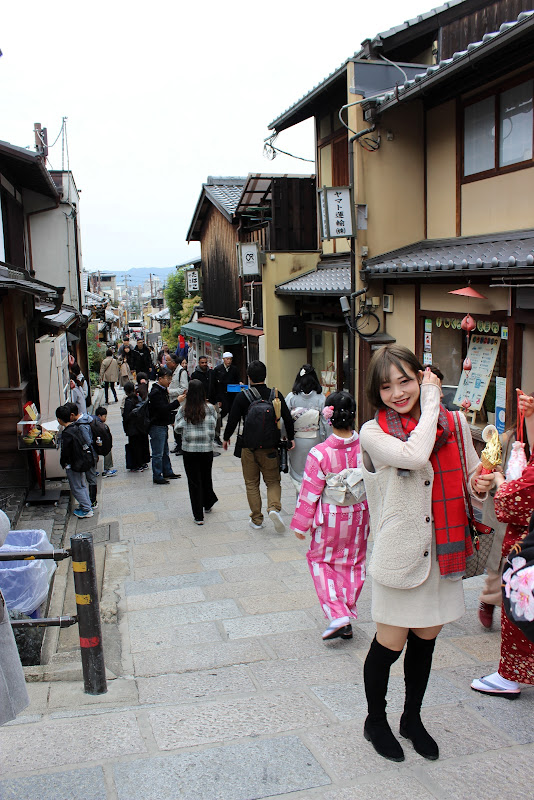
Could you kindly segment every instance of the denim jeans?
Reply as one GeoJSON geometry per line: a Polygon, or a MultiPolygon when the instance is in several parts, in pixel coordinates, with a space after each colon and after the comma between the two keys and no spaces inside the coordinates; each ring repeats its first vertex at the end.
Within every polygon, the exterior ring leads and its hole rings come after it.
{"type": "Polygon", "coordinates": [[[91,502],[87,485],[84,473],[76,472],[68,467],[66,472],[70,487],[72,493],[79,504],[80,508],[85,511],[91,511],[91,502]]]}
{"type": "Polygon", "coordinates": [[[153,479],[165,477],[173,472],[169,454],[168,441],[168,426],[151,425],[149,432],[151,446],[153,479]]]}

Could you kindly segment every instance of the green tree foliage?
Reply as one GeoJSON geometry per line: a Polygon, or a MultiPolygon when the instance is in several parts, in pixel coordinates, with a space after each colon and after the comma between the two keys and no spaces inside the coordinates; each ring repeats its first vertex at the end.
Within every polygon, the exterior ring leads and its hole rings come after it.
{"type": "Polygon", "coordinates": [[[182,303],[182,309],[177,319],[174,319],[171,325],[162,336],[169,346],[171,350],[175,350],[177,346],[179,333],[182,325],[186,323],[190,318],[192,314],[194,306],[200,302],[201,297],[197,295],[190,298],[185,298],[182,303]]]}
{"type": "Polygon", "coordinates": [[[167,280],[167,285],[165,291],[165,297],[170,313],[172,319],[177,321],[182,311],[182,304],[186,294],[185,277],[183,272],[178,272],[169,276],[167,280]]]}
{"type": "Polygon", "coordinates": [[[98,320],[89,324],[87,331],[87,338],[88,360],[90,372],[90,382],[93,387],[100,383],[99,374],[101,362],[105,356],[106,345],[98,340],[98,320]]]}

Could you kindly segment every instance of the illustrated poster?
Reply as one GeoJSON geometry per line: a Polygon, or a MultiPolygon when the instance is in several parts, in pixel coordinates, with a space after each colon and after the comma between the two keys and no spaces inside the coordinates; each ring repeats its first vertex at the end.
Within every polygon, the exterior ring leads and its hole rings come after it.
{"type": "Polygon", "coordinates": [[[470,410],[475,411],[480,410],[493,372],[501,341],[500,337],[481,335],[471,336],[467,357],[471,360],[472,368],[469,372],[463,371],[453,402],[456,406],[461,406],[463,400],[467,398],[471,401],[470,410]]]}

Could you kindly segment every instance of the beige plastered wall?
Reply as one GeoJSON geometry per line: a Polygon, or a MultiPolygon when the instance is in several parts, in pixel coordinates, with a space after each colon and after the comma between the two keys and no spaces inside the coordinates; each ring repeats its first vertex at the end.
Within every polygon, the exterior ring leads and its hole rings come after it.
{"type": "Polygon", "coordinates": [[[405,346],[413,351],[415,348],[415,287],[412,285],[403,285],[385,286],[384,293],[393,295],[393,313],[384,313],[384,330],[396,339],[397,344],[405,346]]]}
{"type": "Polygon", "coordinates": [[[534,167],[462,185],[461,204],[462,235],[472,235],[530,228],[534,226],[534,194],[532,190],[534,178],[534,167]]]}
{"type": "Polygon", "coordinates": [[[456,313],[488,314],[494,311],[508,309],[508,288],[489,288],[489,285],[477,284],[476,288],[481,294],[485,295],[487,299],[470,298],[449,294],[450,291],[466,287],[467,281],[465,278],[461,283],[443,285],[421,284],[420,301],[421,310],[449,312],[456,313]]]}
{"type": "Polygon", "coordinates": [[[307,360],[307,348],[300,348],[283,350],[279,350],[279,316],[295,314],[295,299],[275,296],[275,286],[312,270],[316,267],[320,253],[266,253],[266,262],[262,272],[263,312],[263,321],[265,352],[265,361],[267,368],[267,383],[280,389],[285,395],[290,391],[298,370],[307,360]]]}
{"type": "Polygon", "coordinates": [[[432,239],[456,236],[456,106],[453,100],[426,112],[427,149],[427,238],[432,239]]]}

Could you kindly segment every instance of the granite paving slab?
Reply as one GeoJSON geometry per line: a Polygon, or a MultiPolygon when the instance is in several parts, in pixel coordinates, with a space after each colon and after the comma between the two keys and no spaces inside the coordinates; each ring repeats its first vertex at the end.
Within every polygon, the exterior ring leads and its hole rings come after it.
{"type": "Polygon", "coordinates": [[[227,570],[234,567],[245,567],[262,565],[270,563],[266,554],[260,553],[251,553],[239,555],[233,554],[226,557],[206,557],[200,558],[202,564],[205,569],[212,570],[227,570]]]}
{"type": "Polygon", "coordinates": [[[414,777],[407,775],[393,777],[378,781],[363,781],[353,786],[341,789],[327,790],[322,796],[322,800],[372,800],[376,798],[382,800],[435,800],[435,795],[414,777]]]}
{"type": "MultiPolygon", "coordinates": [[[[159,626],[154,629],[147,619],[145,625],[129,629],[130,645],[130,653],[135,654],[145,651],[162,649],[166,648],[190,646],[196,644],[206,642],[215,642],[222,639],[215,622],[202,622],[204,623],[177,625],[172,623],[172,613],[169,617],[171,621],[168,625],[159,626]]],[[[142,612],[129,612],[129,616],[133,614],[144,613],[142,612]]]]}
{"type": "Polygon", "coordinates": [[[201,587],[187,587],[167,591],[153,592],[146,595],[139,594],[127,598],[127,605],[128,611],[142,610],[147,609],[168,606],[175,606],[179,604],[186,604],[202,602],[205,598],[201,587]]]}
{"type": "Polygon", "coordinates": [[[304,630],[314,627],[314,623],[304,611],[285,611],[287,612],[270,613],[235,619],[228,619],[223,622],[224,629],[229,639],[235,639],[266,635],[290,631],[304,630]]]}
{"type": "Polygon", "coordinates": [[[158,709],[149,711],[149,718],[157,745],[163,751],[212,743],[225,742],[250,736],[268,736],[280,733],[323,724],[327,721],[328,716],[317,707],[304,692],[278,692],[215,702],[208,702],[158,709]]]}
{"type": "MultiPolygon", "coordinates": [[[[363,673],[355,674],[355,684],[313,686],[309,689],[341,720],[348,720],[358,715],[367,708],[363,680],[363,673]]],[[[467,691],[460,689],[437,673],[431,675],[422,706],[440,706],[465,701],[468,697],[467,691]]],[[[392,675],[389,682],[387,697],[387,703],[388,713],[396,711],[402,711],[404,704],[405,690],[403,677],[392,675]]]]}
{"type": "Polygon", "coordinates": [[[221,575],[225,581],[238,583],[245,581],[251,581],[260,577],[263,579],[272,579],[276,580],[284,576],[295,575],[295,565],[300,562],[291,562],[274,564],[267,559],[261,566],[261,570],[259,570],[257,565],[228,567],[221,568],[221,575]]]}
{"type": "Polygon", "coordinates": [[[0,796],[1,800],[55,800],[107,800],[108,796],[102,767],[98,767],[43,774],[37,776],[6,780],[0,780],[0,796]]]}
{"type": "Polygon", "coordinates": [[[335,682],[345,682],[361,676],[362,664],[349,655],[339,653],[334,660],[328,656],[287,659],[281,660],[265,661],[251,665],[250,669],[263,690],[273,690],[280,686],[290,687],[293,683],[296,687],[335,682]]]}
{"type": "Polygon", "coordinates": [[[206,585],[222,583],[222,578],[219,572],[213,571],[205,571],[201,573],[184,574],[143,580],[127,580],[124,584],[124,588],[126,596],[132,596],[138,594],[145,595],[162,591],[168,591],[188,587],[206,586],[206,585]]]}
{"type": "Polygon", "coordinates": [[[522,687],[521,696],[513,701],[503,698],[485,696],[470,689],[466,703],[472,708],[476,710],[478,714],[495,727],[505,733],[515,742],[519,744],[534,743],[534,687],[522,687]]]}
{"type": "Polygon", "coordinates": [[[267,594],[241,598],[239,604],[246,614],[254,615],[268,612],[289,611],[295,609],[300,609],[315,608],[318,601],[314,588],[302,591],[288,591],[278,594],[272,591],[267,594]]]}
{"type": "Polygon", "coordinates": [[[480,634],[475,636],[467,635],[460,637],[453,637],[449,640],[456,645],[455,646],[475,659],[484,663],[492,661],[498,664],[500,656],[500,637],[489,634],[480,634]]]}
{"type": "Polygon", "coordinates": [[[287,591],[287,587],[280,582],[273,580],[265,580],[258,578],[257,580],[245,581],[235,583],[222,582],[214,585],[204,586],[202,590],[207,600],[224,599],[236,599],[269,593],[273,595],[287,591]]]}
{"type": "Polygon", "coordinates": [[[531,764],[534,752],[531,746],[516,748],[510,751],[492,752],[490,760],[478,754],[445,762],[437,761],[431,767],[427,765],[425,770],[431,779],[446,790],[450,798],[465,798],[471,800],[502,800],[507,797],[512,797],[516,800],[532,800],[534,795],[531,777],[526,779],[525,769],[529,775],[527,764],[531,764]]]}
{"type": "Polygon", "coordinates": [[[146,746],[139,729],[134,713],[126,711],[82,715],[65,717],[48,717],[26,726],[21,724],[10,724],[0,729],[0,774],[10,771],[27,771],[47,769],[52,764],[56,767],[71,764],[77,764],[146,752],[146,746]],[[31,758],[27,757],[31,742],[31,758]]]}
{"type": "Polygon", "coordinates": [[[356,654],[359,648],[365,647],[365,654],[369,648],[370,642],[367,636],[359,631],[358,627],[353,627],[353,640],[336,639],[326,642],[321,639],[321,632],[313,626],[312,630],[298,631],[287,633],[283,632],[268,637],[263,640],[279,659],[289,659],[294,658],[297,652],[301,659],[317,656],[325,656],[336,658],[343,654],[356,654]]]}
{"type": "Polygon", "coordinates": [[[330,779],[309,751],[296,736],[287,737],[213,748],[207,751],[140,760],[114,766],[114,775],[118,800],[209,800],[254,800],[329,785],[330,779]]]}
{"type": "Polygon", "coordinates": [[[134,654],[135,676],[148,676],[169,673],[181,673],[196,670],[204,670],[259,661],[270,658],[268,654],[259,641],[252,639],[231,642],[211,641],[201,644],[192,644],[186,647],[159,648],[134,654]]]}
{"type": "Polygon", "coordinates": [[[252,693],[256,691],[256,687],[246,666],[240,665],[195,672],[181,675],[171,674],[147,678],[138,678],[139,699],[141,703],[166,703],[173,704],[192,701],[196,698],[208,697],[219,694],[228,694],[238,692],[252,693]]]}

